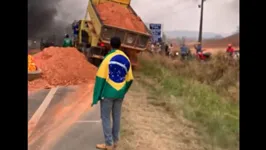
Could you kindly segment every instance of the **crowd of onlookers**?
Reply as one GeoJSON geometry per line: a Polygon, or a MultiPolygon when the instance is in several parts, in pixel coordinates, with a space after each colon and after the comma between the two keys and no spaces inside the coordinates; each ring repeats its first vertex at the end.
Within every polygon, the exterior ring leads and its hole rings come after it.
{"type": "MultiPolygon", "coordinates": [[[[150,51],[154,53],[165,54],[165,55],[170,57],[180,55],[183,59],[188,57],[186,56],[191,56],[191,52],[190,47],[185,44],[180,44],[180,47],[178,48],[173,46],[173,44],[169,43],[171,44],[160,42],[162,43],[157,42],[159,43],[152,43],[150,46],[150,51]]],[[[197,42],[198,43],[194,44],[195,53],[198,59],[199,58],[200,60],[204,60],[210,57],[211,53],[209,52],[205,52],[202,47],[201,43],[197,42]]],[[[232,44],[228,44],[228,47],[226,48],[226,52],[229,56],[234,57],[234,55],[236,52],[232,44]]]]}
{"type": "Polygon", "coordinates": [[[173,50],[173,45],[172,44],[162,43],[152,43],[150,49],[152,52],[160,53],[165,52],[165,54],[170,54],[173,50]]]}

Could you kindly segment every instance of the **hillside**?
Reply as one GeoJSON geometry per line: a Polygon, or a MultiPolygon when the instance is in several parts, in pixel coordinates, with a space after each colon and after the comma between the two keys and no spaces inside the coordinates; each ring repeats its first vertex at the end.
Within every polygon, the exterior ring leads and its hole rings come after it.
{"type": "Polygon", "coordinates": [[[222,39],[214,39],[204,40],[203,43],[204,47],[225,47],[229,44],[231,44],[236,47],[239,47],[239,33],[235,33],[237,34],[234,34],[230,36],[226,37],[222,39]]]}
{"type": "MultiPolygon", "coordinates": [[[[176,31],[166,31],[164,32],[167,37],[170,38],[180,38],[185,37],[187,38],[196,40],[198,37],[198,33],[199,35],[198,31],[190,31],[182,30],[178,30],[176,31]]],[[[210,32],[203,32],[203,38],[207,39],[214,38],[218,39],[223,38],[223,36],[219,34],[210,32]]]]}

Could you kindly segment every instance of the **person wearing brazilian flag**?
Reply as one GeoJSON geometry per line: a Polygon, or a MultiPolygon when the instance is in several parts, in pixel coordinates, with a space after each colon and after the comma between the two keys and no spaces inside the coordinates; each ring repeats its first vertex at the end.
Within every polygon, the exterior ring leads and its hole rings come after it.
{"type": "Polygon", "coordinates": [[[121,41],[119,37],[112,37],[110,43],[112,49],[105,57],[98,70],[96,75],[96,79],[94,89],[92,106],[96,104],[100,101],[100,107],[101,117],[105,142],[104,144],[97,144],[96,148],[100,149],[111,150],[117,147],[118,142],[119,138],[120,125],[121,111],[122,103],[125,95],[129,89],[133,81],[133,76],[131,63],[129,59],[123,51],[119,49],[121,45],[121,41]],[[110,116],[112,116],[112,129],[111,125],[110,116]]]}

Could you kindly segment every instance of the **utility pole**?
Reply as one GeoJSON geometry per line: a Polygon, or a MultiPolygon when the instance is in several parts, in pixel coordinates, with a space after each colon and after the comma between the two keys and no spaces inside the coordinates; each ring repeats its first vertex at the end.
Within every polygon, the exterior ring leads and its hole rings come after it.
{"type": "Polygon", "coordinates": [[[201,7],[200,20],[199,33],[198,42],[202,43],[202,35],[203,21],[203,16],[204,2],[207,0],[201,0],[201,4],[197,6],[199,6],[200,9],[201,7]]]}

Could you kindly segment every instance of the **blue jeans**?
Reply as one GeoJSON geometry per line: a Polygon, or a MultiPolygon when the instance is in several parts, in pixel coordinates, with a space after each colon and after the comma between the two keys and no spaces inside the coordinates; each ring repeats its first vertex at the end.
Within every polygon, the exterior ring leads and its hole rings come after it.
{"type": "Polygon", "coordinates": [[[109,98],[105,98],[100,101],[101,116],[103,129],[103,131],[105,139],[105,144],[109,146],[111,146],[114,142],[118,142],[119,138],[120,127],[121,111],[121,110],[123,99],[115,99],[109,98]],[[113,124],[111,128],[111,125],[110,117],[112,111],[112,122],[113,124]]]}

